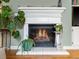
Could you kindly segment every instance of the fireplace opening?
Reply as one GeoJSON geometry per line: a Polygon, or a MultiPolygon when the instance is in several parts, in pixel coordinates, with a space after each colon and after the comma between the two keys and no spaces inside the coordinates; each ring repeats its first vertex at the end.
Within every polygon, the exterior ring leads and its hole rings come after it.
{"type": "Polygon", "coordinates": [[[35,47],[56,47],[55,40],[55,27],[54,29],[55,24],[29,24],[29,38],[32,38],[33,39],[35,43],[35,47]]]}

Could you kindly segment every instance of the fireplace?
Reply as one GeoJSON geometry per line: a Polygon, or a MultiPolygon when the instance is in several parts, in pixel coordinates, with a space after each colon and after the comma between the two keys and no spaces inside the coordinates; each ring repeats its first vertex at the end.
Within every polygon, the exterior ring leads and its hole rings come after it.
{"type": "Polygon", "coordinates": [[[29,38],[32,38],[33,39],[35,43],[35,47],[56,47],[55,42],[55,27],[54,29],[55,24],[29,24],[29,38]]]}
{"type": "Polygon", "coordinates": [[[61,36],[58,32],[57,34],[54,27],[56,24],[62,24],[63,25],[61,20],[63,11],[66,9],[63,7],[59,8],[61,7],[20,7],[19,9],[25,12],[25,16],[26,18],[23,30],[23,39],[26,39],[30,37],[31,38],[35,41],[35,45],[37,45],[34,47],[43,47],[41,48],[46,47],[51,47],[60,48],[60,47],[62,43],[60,37],[61,36]]]}
{"type": "Polygon", "coordinates": [[[63,51],[62,53],[62,47],[64,47],[60,44],[62,44],[62,38],[60,38],[60,35],[62,37],[63,33],[62,31],[62,35],[56,32],[54,26],[57,24],[62,24],[63,26],[62,19],[62,14],[66,8],[64,7],[19,7],[19,10],[21,10],[25,12],[25,16],[26,18],[23,30],[23,39],[27,39],[28,37],[32,38],[35,42],[36,43],[35,47],[32,48],[31,51],[25,52],[27,51],[21,52],[23,50],[19,49],[21,50],[17,52],[17,55],[67,55],[70,54],[66,51],[63,51]],[[55,46],[55,51],[54,49],[55,46]]]}

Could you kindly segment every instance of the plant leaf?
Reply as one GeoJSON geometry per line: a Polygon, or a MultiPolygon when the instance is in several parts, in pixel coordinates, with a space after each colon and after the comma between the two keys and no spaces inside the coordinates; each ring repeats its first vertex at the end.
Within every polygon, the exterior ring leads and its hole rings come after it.
{"type": "Polygon", "coordinates": [[[19,38],[20,34],[20,32],[18,31],[14,31],[13,30],[12,35],[14,38],[19,38]]]}

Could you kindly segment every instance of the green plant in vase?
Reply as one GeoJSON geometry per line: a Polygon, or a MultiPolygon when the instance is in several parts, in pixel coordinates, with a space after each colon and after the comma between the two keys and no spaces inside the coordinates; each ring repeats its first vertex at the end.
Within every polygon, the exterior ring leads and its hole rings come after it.
{"type": "Polygon", "coordinates": [[[56,24],[55,27],[56,32],[60,33],[60,31],[61,33],[63,29],[62,24],[56,24]]]}

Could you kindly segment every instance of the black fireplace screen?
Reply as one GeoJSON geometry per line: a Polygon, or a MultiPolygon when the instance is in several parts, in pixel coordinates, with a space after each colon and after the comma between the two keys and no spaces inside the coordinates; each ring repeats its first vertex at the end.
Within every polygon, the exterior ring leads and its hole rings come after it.
{"type": "Polygon", "coordinates": [[[54,29],[55,24],[51,25],[52,24],[29,24],[29,38],[32,38],[33,39],[35,43],[35,47],[56,47],[55,44],[55,27],[54,29]]]}

